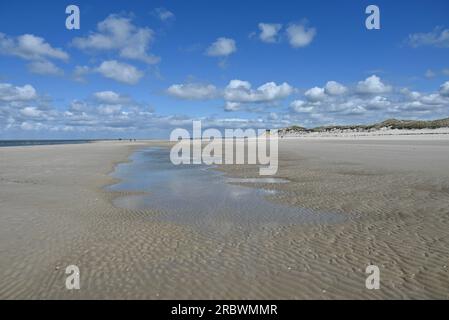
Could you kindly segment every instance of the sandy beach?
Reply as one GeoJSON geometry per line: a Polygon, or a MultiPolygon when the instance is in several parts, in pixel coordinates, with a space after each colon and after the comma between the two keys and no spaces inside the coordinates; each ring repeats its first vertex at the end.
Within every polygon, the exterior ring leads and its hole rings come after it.
{"type": "MultiPolygon", "coordinates": [[[[99,142],[84,144],[0,148],[0,299],[405,299],[449,299],[449,138],[445,135],[436,137],[408,135],[404,137],[387,136],[383,137],[284,139],[279,144],[279,170],[276,177],[286,179],[288,183],[266,183],[260,187],[279,191],[268,197],[270,201],[313,210],[317,213],[328,212],[344,216],[343,220],[331,223],[263,226],[257,229],[227,232],[205,233],[189,225],[153,219],[165,213],[154,210],[136,210],[122,209],[113,205],[113,200],[124,194],[105,190],[105,186],[116,182],[110,175],[116,164],[127,161],[134,151],[150,146],[167,146],[166,142],[99,142]],[[65,289],[65,267],[72,264],[80,267],[81,290],[65,289]],[[365,289],[366,268],[370,263],[380,267],[381,287],[378,291],[365,289]]],[[[258,178],[258,167],[240,165],[220,167],[228,176],[238,178],[258,178]]]]}

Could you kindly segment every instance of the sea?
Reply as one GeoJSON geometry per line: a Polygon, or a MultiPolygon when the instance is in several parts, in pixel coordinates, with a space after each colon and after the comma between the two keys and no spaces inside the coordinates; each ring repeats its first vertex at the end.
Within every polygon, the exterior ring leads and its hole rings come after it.
{"type": "Polygon", "coordinates": [[[88,143],[94,141],[92,140],[0,140],[0,147],[26,146],[47,145],[69,144],[75,144],[88,143]]]}

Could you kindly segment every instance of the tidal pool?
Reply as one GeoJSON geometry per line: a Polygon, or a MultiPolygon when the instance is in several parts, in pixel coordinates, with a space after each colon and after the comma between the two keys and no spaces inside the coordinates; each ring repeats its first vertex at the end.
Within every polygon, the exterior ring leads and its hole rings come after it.
{"type": "Polygon", "coordinates": [[[107,188],[112,191],[120,191],[139,192],[139,194],[129,195],[119,197],[114,200],[114,205],[118,207],[135,210],[155,210],[163,212],[153,218],[181,224],[186,224],[211,231],[228,232],[231,228],[248,229],[264,226],[265,227],[306,223],[338,222],[343,216],[335,213],[317,212],[303,208],[293,207],[269,201],[266,197],[276,191],[257,188],[257,183],[288,183],[287,180],[272,178],[260,178],[244,179],[228,178],[221,173],[206,165],[173,165],[169,159],[170,150],[165,148],[149,148],[137,151],[132,155],[129,162],[117,165],[112,175],[121,181],[107,188]],[[249,183],[254,186],[244,185],[249,183]]]}

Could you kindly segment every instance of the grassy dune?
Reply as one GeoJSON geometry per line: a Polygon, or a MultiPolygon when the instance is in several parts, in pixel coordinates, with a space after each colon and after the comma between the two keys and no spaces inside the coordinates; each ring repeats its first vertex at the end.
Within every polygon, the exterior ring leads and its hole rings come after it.
{"type": "Polygon", "coordinates": [[[343,125],[323,126],[312,128],[306,128],[299,126],[294,125],[290,127],[279,130],[279,133],[285,134],[299,132],[325,132],[337,130],[343,130],[366,131],[378,130],[382,128],[397,129],[435,129],[440,128],[449,127],[449,118],[443,118],[445,119],[432,120],[428,121],[418,120],[408,120],[388,119],[382,122],[373,124],[365,125],[343,125]]]}

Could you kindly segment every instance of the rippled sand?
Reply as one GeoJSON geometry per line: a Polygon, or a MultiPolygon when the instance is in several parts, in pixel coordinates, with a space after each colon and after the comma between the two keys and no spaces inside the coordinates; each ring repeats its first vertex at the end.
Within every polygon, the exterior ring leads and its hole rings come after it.
{"type": "MultiPolygon", "coordinates": [[[[449,298],[449,140],[409,139],[404,140],[384,139],[289,140],[280,142],[280,163],[277,177],[287,179],[289,183],[262,184],[264,188],[284,191],[270,195],[270,200],[327,212],[335,211],[347,216],[344,222],[313,225],[275,226],[248,231],[236,230],[205,234],[188,225],[157,221],[151,218],[165,213],[146,210],[127,210],[114,207],[111,201],[120,194],[106,191],[103,187],[114,182],[109,174],[117,162],[126,161],[134,148],[164,143],[144,143],[103,142],[80,145],[46,146],[0,148],[0,299],[43,299],[142,298],[151,299],[184,298],[296,298],[305,299],[356,298],[449,298]],[[381,273],[381,290],[365,289],[365,268],[370,263],[379,265],[381,273]],[[81,274],[81,290],[65,290],[65,267],[71,264],[79,266],[81,274]]],[[[250,166],[227,166],[220,168],[232,177],[241,178],[257,178],[257,168],[250,166]]]]}

